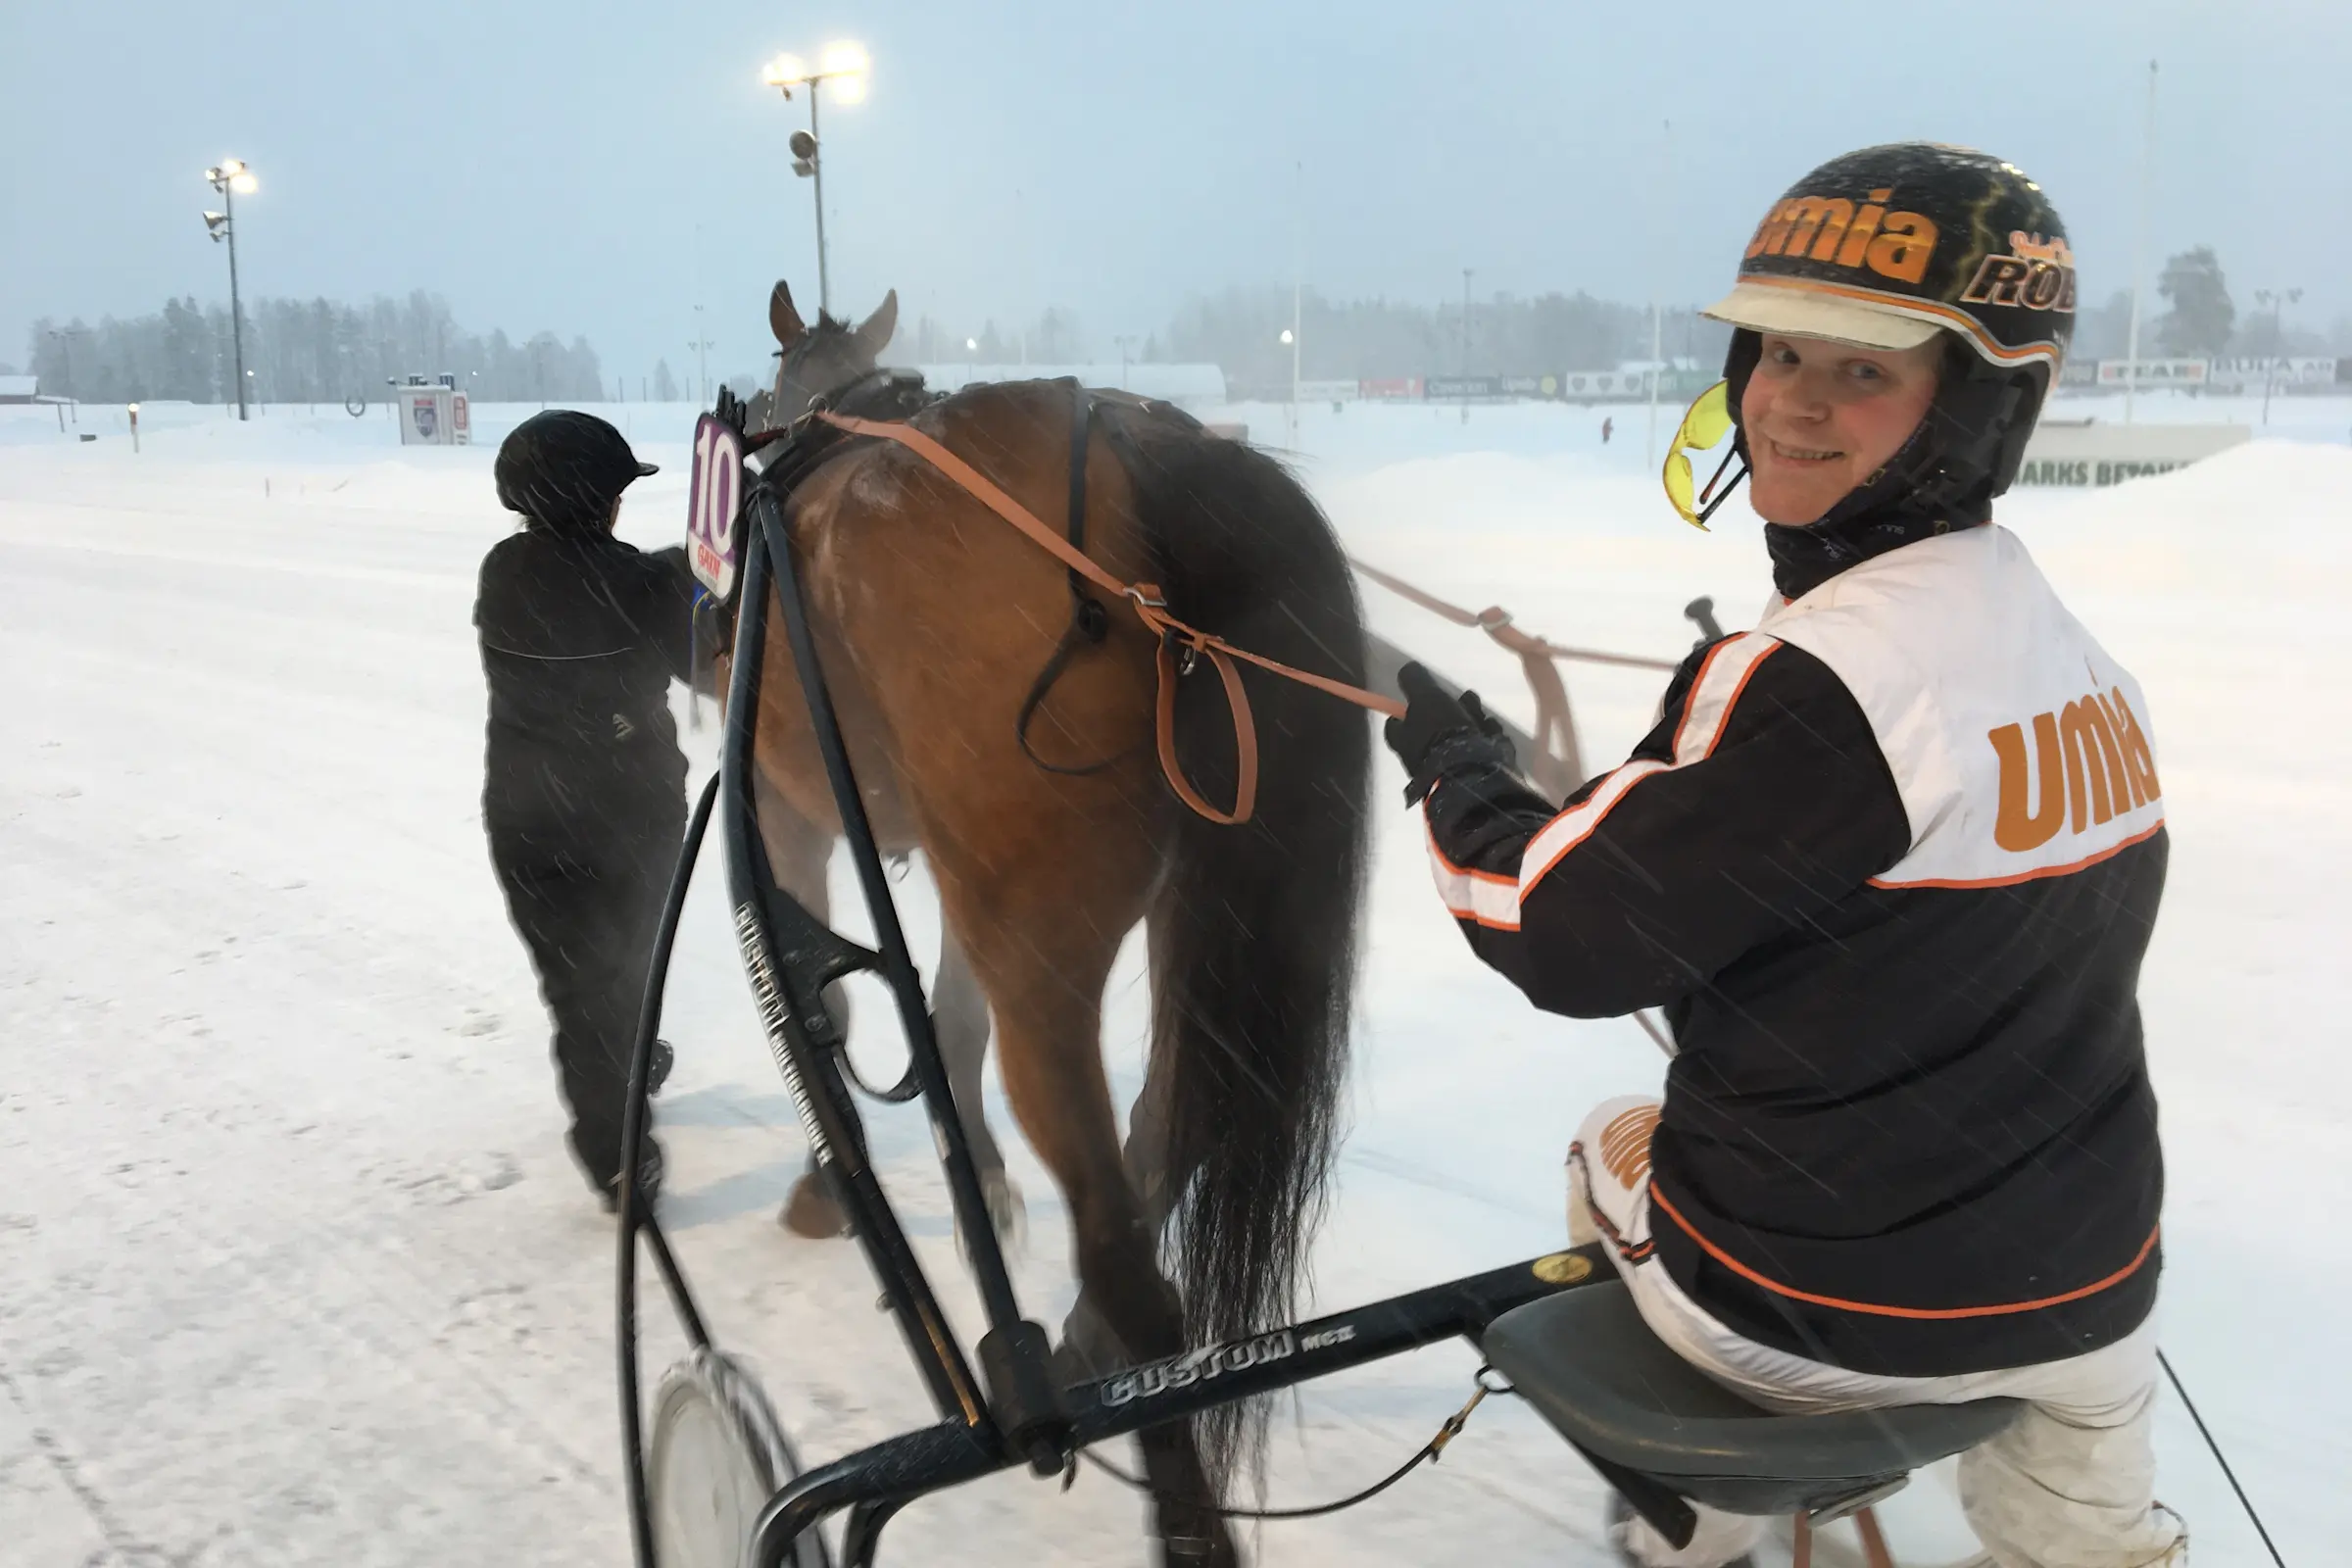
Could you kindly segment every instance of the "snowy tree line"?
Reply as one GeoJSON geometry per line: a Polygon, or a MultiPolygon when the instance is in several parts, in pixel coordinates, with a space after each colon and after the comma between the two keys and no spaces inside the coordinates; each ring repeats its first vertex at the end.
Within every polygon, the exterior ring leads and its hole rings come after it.
{"type": "MultiPolygon", "coordinates": [[[[481,336],[461,328],[441,297],[419,290],[399,301],[381,297],[365,306],[275,298],[254,299],[244,307],[244,358],[250,402],[339,404],[354,396],[379,401],[388,379],[451,371],[473,398],[486,401],[596,401],[603,396],[599,358],[583,337],[566,344],[548,331],[514,343],[500,329],[481,336]]],[[[30,330],[30,367],[44,393],[96,402],[177,400],[204,403],[234,402],[234,358],[228,308],[185,298],[169,301],[160,313],[126,319],[105,317],[95,325],[42,318],[30,330]]]]}

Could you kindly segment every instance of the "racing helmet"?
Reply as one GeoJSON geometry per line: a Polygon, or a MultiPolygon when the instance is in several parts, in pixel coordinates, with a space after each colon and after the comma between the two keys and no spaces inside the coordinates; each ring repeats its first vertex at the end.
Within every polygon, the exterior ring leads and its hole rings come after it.
{"type": "Polygon", "coordinates": [[[621,432],[600,417],[575,410],[547,410],[531,416],[515,427],[502,443],[493,467],[497,494],[502,506],[558,529],[602,529],[626,485],[659,469],[638,460],[621,432]]]}
{"type": "Polygon", "coordinates": [[[1769,208],[1748,243],[1733,290],[1703,313],[1736,328],[1725,370],[1728,408],[1741,459],[1747,455],[1739,407],[1766,333],[1796,335],[1889,351],[1917,348],[1943,331],[1950,336],[1936,401],[1910,444],[1838,511],[1899,503],[1905,509],[1979,514],[2015,479],[2036,418],[2071,340],[2077,300],[2075,262],[2061,220],[2042,187],[2014,166],[1979,150],[1908,141],[1866,148],[1837,158],[1809,172],[1769,208]]]}

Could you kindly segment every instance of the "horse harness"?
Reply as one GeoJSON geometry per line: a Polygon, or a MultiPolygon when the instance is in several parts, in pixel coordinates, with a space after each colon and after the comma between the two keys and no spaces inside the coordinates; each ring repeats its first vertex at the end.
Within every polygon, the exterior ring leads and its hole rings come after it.
{"type": "Polygon", "coordinates": [[[1195,430],[1199,421],[1170,406],[1122,392],[1084,388],[1073,378],[1063,378],[1072,395],[1072,426],[1064,530],[1058,534],[975,467],[906,420],[940,400],[912,373],[881,368],[817,401],[788,426],[746,436],[748,450],[782,445],[762,470],[761,482],[784,500],[825,463],[859,439],[888,441],[906,448],[1064,564],[1071,601],[1069,621],[1024,699],[1016,723],[1016,740],[1028,760],[1049,772],[1077,777],[1102,771],[1129,753],[1083,764],[1056,764],[1039,756],[1028,736],[1037,711],[1080,650],[1102,644],[1110,628],[1107,607],[1091,589],[1126,603],[1157,640],[1156,747],[1165,780],[1188,808],[1221,826],[1247,822],[1253,811],[1259,754],[1251,710],[1235,662],[1244,662],[1378,712],[1402,714],[1395,700],[1251,653],[1175,617],[1156,583],[1123,583],[1085,553],[1086,468],[1096,425],[1130,466],[1134,452],[1112,422],[1095,417],[1102,403],[1181,420],[1195,430]],[[1191,784],[1175,753],[1176,684],[1204,656],[1218,673],[1235,726],[1237,775],[1232,808],[1216,808],[1191,784]]]}

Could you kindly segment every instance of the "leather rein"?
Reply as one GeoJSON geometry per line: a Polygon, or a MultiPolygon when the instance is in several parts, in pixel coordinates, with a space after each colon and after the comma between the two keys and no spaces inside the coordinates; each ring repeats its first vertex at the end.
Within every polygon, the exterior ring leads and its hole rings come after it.
{"type": "MultiPolygon", "coordinates": [[[[1236,662],[1248,663],[1379,713],[1400,717],[1404,706],[1394,699],[1261,656],[1193,626],[1171,613],[1161,588],[1152,582],[1122,582],[1083,551],[1084,481],[1092,394],[1075,388],[1078,401],[1070,467],[1070,538],[1058,533],[978,469],[933,437],[901,420],[858,417],[817,404],[805,417],[847,435],[889,441],[912,453],[1060,563],[1068,573],[1073,605],[1072,621],[1024,703],[1019,723],[1021,750],[1040,765],[1058,773],[1095,772],[1115,759],[1082,767],[1057,766],[1039,758],[1028,744],[1027,726],[1080,641],[1099,643],[1108,630],[1102,605],[1085,591],[1088,584],[1128,607],[1156,640],[1155,742],[1161,769],[1172,790],[1193,811],[1221,826],[1248,822],[1253,811],[1259,772],[1259,751],[1253,714],[1236,662]],[[1235,797],[1230,809],[1220,809],[1203,797],[1186,775],[1176,752],[1176,701],[1178,681],[1204,656],[1219,676],[1234,724],[1237,765],[1235,797]]],[[[791,434],[790,427],[746,438],[753,445],[791,434]]]]}

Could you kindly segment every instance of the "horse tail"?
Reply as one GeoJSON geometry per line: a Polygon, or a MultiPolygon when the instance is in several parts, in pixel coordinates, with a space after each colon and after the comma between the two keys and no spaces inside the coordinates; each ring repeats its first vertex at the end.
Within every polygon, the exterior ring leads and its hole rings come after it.
{"type": "MultiPolygon", "coordinates": [[[[1273,1327],[1294,1317],[1305,1250],[1321,1220],[1341,1117],[1367,841],[1370,725],[1362,710],[1327,693],[1243,664],[1261,760],[1254,815],[1242,826],[1221,826],[1179,807],[1166,874],[1148,914],[1154,1062],[1168,1070],[1164,1154],[1171,1225],[1168,1241],[1191,1344],[1220,1343],[1273,1327]]],[[[1355,685],[1363,682],[1363,628],[1352,578],[1337,540],[1315,503],[1276,460],[1246,445],[1154,420],[1120,432],[1138,509],[1172,612],[1250,651],[1355,685]]],[[[1220,807],[1234,798],[1235,732],[1218,676],[1203,660],[1179,686],[1176,751],[1196,788],[1220,807]]],[[[1219,1483],[1262,1452],[1264,1408],[1221,1407],[1200,1419],[1199,1437],[1210,1476],[1219,1483]]]]}

